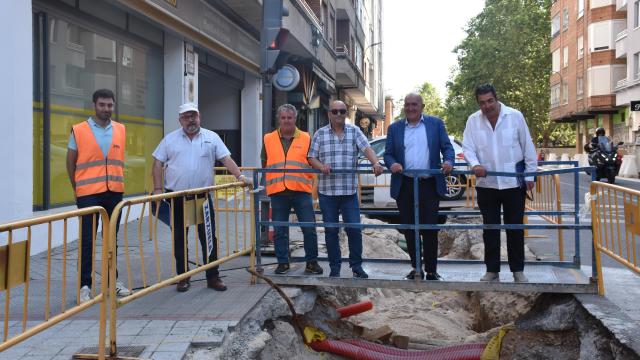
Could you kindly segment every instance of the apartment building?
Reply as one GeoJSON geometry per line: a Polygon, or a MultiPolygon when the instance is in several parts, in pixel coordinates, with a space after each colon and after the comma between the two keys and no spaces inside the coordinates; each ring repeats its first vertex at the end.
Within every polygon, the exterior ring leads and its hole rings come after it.
{"type": "Polygon", "coordinates": [[[630,107],[631,101],[640,101],[640,0],[616,0],[616,7],[618,11],[626,11],[627,15],[626,23],[624,29],[616,35],[616,59],[626,59],[626,67],[624,75],[616,84],[615,88],[616,100],[616,105],[622,108],[628,129],[628,142],[633,151],[636,155],[640,155],[640,111],[633,111],[630,107]]]}
{"type": "Polygon", "coordinates": [[[627,62],[625,58],[616,56],[616,37],[627,26],[626,11],[618,6],[615,0],[555,0],[551,8],[551,36],[552,72],[550,77],[551,93],[551,103],[550,118],[557,122],[576,123],[577,137],[576,146],[578,151],[582,151],[582,147],[591,137],[597,127],[601,126],[616,140],[629,142],[624,109],[617,106],[615,89],[619,81],[626,77],[627,69],[627,62]]]}

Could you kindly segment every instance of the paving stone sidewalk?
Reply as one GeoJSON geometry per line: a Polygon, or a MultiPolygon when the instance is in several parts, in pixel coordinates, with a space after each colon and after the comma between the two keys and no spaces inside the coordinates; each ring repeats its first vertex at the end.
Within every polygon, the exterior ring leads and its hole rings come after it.
{"type": "MultiPolygon", "coordinates": [[[[118,309],[117,326],[117,344],[122,356],[129,350],[138,350],[138,357],[148,359],[182,359],[191,346],[214,347],[220,345],[224,339],[266,293],[270,289],[266,284],[250,285],[250,273],[243,269],[249,265],[249,257],[240,257],[220,266],[220,274],[228,287],[228,291],[218,292],[207,288],[203,272],[193,277],[191,289],[184,293],[178,293],[172,285],[131,302],[118,309]]],[[[0,353],[0,360],[72,359],[73,354],[90,347],[98,348],[99,306],[96,305],[0,353]]],[[[147,285],[156,283],[158,271],[165,280],[173,273],[170,233],[169,228],[158,224],[158,241],[157,252],[160,262],[155,262],[156,250],[149,234],[147,220],[143,218],[142,235],[138,238],[138,221],[134,220],[120,230],[118,254],[119,279],[134,289],[140,289],[145,281],[147,285]],[[128,261],[122,234],[126,231],[128,235],[128,261]],[[127,261],[130,265],[127,272],[127,261]]],[[[65,274],[64,306],[67,311],[76,304],[77,274],[77,241],[67,244],[66,264],[63,265],[62,247],[52,249],[50,315],[60,314],[63,302],[63,274],[65,274]]],[[[47,281],[47,252],[31,256],[31,263],[27,328],[43,323],[46,299],[45,292],[47,281]]],[[[24,294],[24,286],[18,286],[11,291],[8,331],[9,337],[21,332],[24,294]]],[[[217,223],[220,236],[219,252],[224,256],[227,252],[227,238],[231,239],[229,243],[231,254],[235,246],[235,222],[226,220],[223,213],[217,223]]],[[[195,264],[194,233],[190,233],[189,259],[195,264]]],[[[97,271],[93,289],[99,289],[101,277],[97,271]]],[[[239,230],[238,239],[242,250],[245,233],[239,230]]],[[[99,238],[96,245],[96,253],[100,254],[102,242],[99,238]]],[[[5,297],[0,297],[0,308],[4,309],[5,297]]],[[[96,259],[95,269],[100,269],[100,259],[96,259]]],[[[3,336],[3,329],[0,323],[0,340],[3,336]]]]}

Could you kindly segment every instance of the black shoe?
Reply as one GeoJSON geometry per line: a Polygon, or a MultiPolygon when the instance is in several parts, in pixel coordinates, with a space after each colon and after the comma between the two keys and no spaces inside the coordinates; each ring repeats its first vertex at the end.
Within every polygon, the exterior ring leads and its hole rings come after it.
{"type": "Polygon", "coordinates": [[[356,267],[358,268],[352,268],[353,276],[355,278],[362,278],[364,279],[368,278],[368,274],[360,267],[356,267]]]}
{"type": "Polygon", "coordinates": [[[319,266],[318,262],[316,261],[309,261],[311,262],[307,262],[305,269],[305,273],[314,274],[323,274],[323,268],[319,266]]]}
{"type": "Polygon", "coordinates": [[[340,269],[334,270],[335,269],[331,269],[329,276],[330,277],[334,277],[339,278],[340,276],[340,269]]]}
{"type": "MultiPolygon", "coordinates": [[[[405,277],[404,279],[410,280],[414,280],[416,275],[416,270],[414,269],[412,269],[405,277]]],[[[424,279],[424,273],[422,272],[420,272],[420,279],[424,279]]]]}
{"type": "Polygon", "coordinates": [[[434,273],[427,273],[425,277],[425,280],[430,281],[444,281],[443,277],[442,277],[436,272],[432,272],[434,273]]]}
{"type": "Polygon", "coordinates": [[[283,264],[278,264],[278,265],[274,272],[276,274],[286,274],[290,269],[290,265],[287,263],[281,263],[283,264]]]}

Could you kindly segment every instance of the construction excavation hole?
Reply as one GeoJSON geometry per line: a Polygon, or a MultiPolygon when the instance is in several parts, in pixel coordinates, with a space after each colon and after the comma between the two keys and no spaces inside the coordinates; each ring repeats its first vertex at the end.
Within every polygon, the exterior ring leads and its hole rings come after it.
{"type": "MultiPolygon", "coordinates": [[[[221,346],[214,348],[193,348],[187,358],[191,360],[212,359],[402,359],[393,354],[407,352],[403,349],[423,352],[464,344],[482,344],[482,348],[502,332],[501,343],[492,359],[639,359],[636,355],[612,336],[610,332],[588,313],[572,295],[524,293],[487,292],[431,291],[391,289],[367,289],[332,287],[283,287],[282,291],[291,302],[298,316],[296,321],[282,296],[271,290],[224,341],[221,346]],[[386,346],[383,355],[374,351],[362,351],[356,355],[344,356],[326,352],[317,352],[305,344],[304,337],[297,328],[317,329],[306,337],[324,336],[328,339],[341,340],[358,339],[386,346]],[[372,301],[373,309],[342,319],[335,309],[367,300],[372,301]]],[[[483,259],[483,248],[481,230],[442,230],[439,236],[439,258],[464,259],[483,259]]],[[[409,258],[399,245],[405,239],[396,229],[363,229],[364,258],[409,258]]],[[[302,247],[302,236],[298,228],[291,228],[291,243],[302,247]]],[[[448,218],[449,223],[463,223],[480,222],[479,218],[448,218]]],[[[343,254],[347,253],[346,238],[342,232],[341,241],[343,254]]],[[[525,248],[527,260],[535,260],[535,255],[525,248]]],[[[363,218],[363,222],[380,224],[379,220],[363,218]]],[[[323,237],[323,229],[318,228],[319,238],[323,237]]],[[[507,255],[503,240],[503,259],[507,255]]],[[[480,358],[476,357],[448,357],[464,359],[480,358]]],[[[425,355],[424,359],[439,359],[425,355]]]]}

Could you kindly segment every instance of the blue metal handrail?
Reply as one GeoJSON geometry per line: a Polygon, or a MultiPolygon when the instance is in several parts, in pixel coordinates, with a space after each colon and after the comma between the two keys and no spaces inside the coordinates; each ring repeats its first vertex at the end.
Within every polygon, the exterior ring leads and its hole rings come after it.
{"type": "MultiPolygon", "coordinates": [[[[577,268],[580,268],[580,230],[591,229],[591,224],[580,224],[579,195],[579,171],[593,171],[594,167],[579,167],[578,161],[539,161],[538,166],[553,165],[570,165],[570,168],[517,173],[513,172],[507,172],[487,171],[487,176],[516,177],[527,177],[574,173],[574,211],[528,211],[525,215],[574,215],[574,224],[568,224],[429,224],[419,224],[418,187],[418,182],[414,182],[414,224],[366,224],[344,223],[325,223],[299,222],[263,221],[259,220],[258,211],[254,215],[256,230],[261,226],[335,227],[369,228],[413,229],[415,233],[416,268],[421,268],[420,230],[429,229],[530,229],[575,229],[575,254],[571,263],[563,262],[577,268]]],[[[254,184],[258,184],[259,174],[264,173],[311,173],[320,174],[320,170],[304,169],[255,169],[254,174],[254,184]]],[[[370,166],[359,165],[357,169],[331,169],[332,174],[371,174],[370,166]]],[[[416,176],[423,175],[432,175],[443,174],[440,169],[423,169],[421,170],[404,170],[403,173],[416,176]]],[[[440,214],[477,215],[480,211],[439,211],[440,214]]],[[[456,175],[463,174],[468,175],[475,173],[470,170],[461,170],[453,169],[450,174],[456,175]]],[[[261,263],[261,255],[260,246],[257,246],[256,252],[258,267],[261,263]]],[[[259,237],[259,232],[256,232],[256,244],[260,244],[259,237]]],[[[466,163],[455,163],[454,166],[466,166],[466,163]]],[[[258,200],[255,196],[255,208],[258,209],[258,200]]],[[[385,169],[384,173],[391,173],[385,169]]],[[[385,214],[384,210],[378,213],[385,214]]],[[[380,259],[367,259],[371,261],[380,259]]]]}

